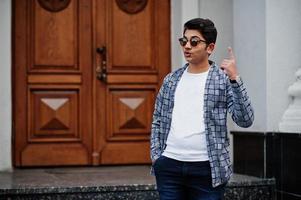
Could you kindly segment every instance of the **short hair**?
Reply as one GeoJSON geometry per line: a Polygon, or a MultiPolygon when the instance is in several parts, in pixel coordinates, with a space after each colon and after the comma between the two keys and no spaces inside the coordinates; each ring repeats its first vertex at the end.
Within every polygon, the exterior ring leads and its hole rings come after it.
{"type": "Polygon", "coordinates": [[[183,34],[184,36],[185,31],[189,29],[190,30],[195,30],[199,31],[206,41],[207,44],[214,43],[216,42],[217,35],[217,31],[215,26],[213,22],[212,21],[208,19],[199,18],[195,18],[188,21],[184,24],[184,29],[183,34]]]}

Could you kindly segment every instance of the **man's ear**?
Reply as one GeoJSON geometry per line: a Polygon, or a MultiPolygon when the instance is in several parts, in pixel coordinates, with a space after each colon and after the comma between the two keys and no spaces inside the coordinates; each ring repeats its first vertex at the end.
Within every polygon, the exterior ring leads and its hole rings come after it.
{"type": "Polygon", "coordinates": [[[209,43],[206,49],[207,53],[210,55],[211,55],[215,47],[215,44],[214,43],[210,43],[210,45],[209,43]]]}

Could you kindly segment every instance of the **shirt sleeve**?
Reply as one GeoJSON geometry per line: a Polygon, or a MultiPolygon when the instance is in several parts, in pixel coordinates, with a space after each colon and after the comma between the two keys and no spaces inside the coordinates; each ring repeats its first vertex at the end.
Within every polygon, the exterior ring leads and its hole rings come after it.
{"type": "Polygon", "coordinates": [[[162,136],[160,131],[161,127],[160,129],[162,118],[162,109],[164,93],[166,92],[166,89],[165,89],[168,83],[168,80],[170,75],[167,75],[164,79],[163,83],[157,95],[154,108],[152,124],[151,125],[151,129],[150,148],[150,154],[152,162],[154,162],[159,156],[160,158],[161,150],[161,144],[162,136]]]}
{"type": "Polygon", "coordinates": [[[238,126],[246,128],[251,126],[254,120],[254,111],[252,107],[251,102],[243,83],[242,79],[239,77],[234,83],[230,83],[229,78],[227,81],[227,108],[233,120],[238,126]]]}

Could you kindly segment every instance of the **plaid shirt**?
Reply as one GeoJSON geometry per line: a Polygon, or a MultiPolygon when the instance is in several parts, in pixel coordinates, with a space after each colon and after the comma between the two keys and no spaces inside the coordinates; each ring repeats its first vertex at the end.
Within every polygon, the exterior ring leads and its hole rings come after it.
{"type": "MultiPolygon", "coordinates": [[[[226,183],[229,180],[232,173],[232,168],[229,153],[229,139],[227,135],[227,125],[226,127],[227,111],[231,114],[233,120],[239,127],[248,127],[252,125],[254,118],[253,109],[242,81],[240,78],[234,83],[230,83],[228,76],[218,67],[212,62],[205,85],[204,98],[204,116],[206,140],[209,160],[211,168],[212,182],[213,187],[226,183]]],[[[188,63],[185,66],[171,73],[166,76],[157,96],[153,115],[153,119],[151,133],[151,158],[153,162],[160,157],[166,147],[167,138],[170,130],[174,101],[175,91],[178,83],[184,71],[188,67],[188,63]]],[[[152,168],[152,174],[154,174],[152,168]]]]}

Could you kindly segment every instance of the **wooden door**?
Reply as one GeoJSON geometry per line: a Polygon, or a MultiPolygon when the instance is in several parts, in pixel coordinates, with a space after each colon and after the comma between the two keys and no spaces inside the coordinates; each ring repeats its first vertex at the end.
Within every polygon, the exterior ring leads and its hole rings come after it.
{"type": "Polygon", "coordinates": [[[168,0],[129,1],[113,0],[15,0],[13,5],[14,11],[13,27],[14,31],[13,53],[14,109],[14,156],[15,166],[46,166],[120,164],[149,163],[149,138],[152,112],[156,93],[164,76],[170,69],[170,17],[168,0]]]}
{"type": "Polygon", "coordinates": [[[170,34],[169,29],[170,25],[169,2],[165,0],[139,1],[106,0],[106,1],[99,0],[96,5],[95,38],[95,48],[100,47],[106,47],[106,53],[105,58],[102,54],[98,55],[97,63],[98,67],[103,68],[106,74],[105,80],[97,80],[95,86],[95,106],[97,110],[96,121],[95,144],[96,150],[94,160],[95,163],[111,164],[118,163],[145,163],[150,162],[149,145],[150,128],[151,124],[154,101],[159,84],[163,77],[170,69],[170,56],[169,52],[170,34]],[[105,67],[101,62],[106,58],[105,67]]]}

